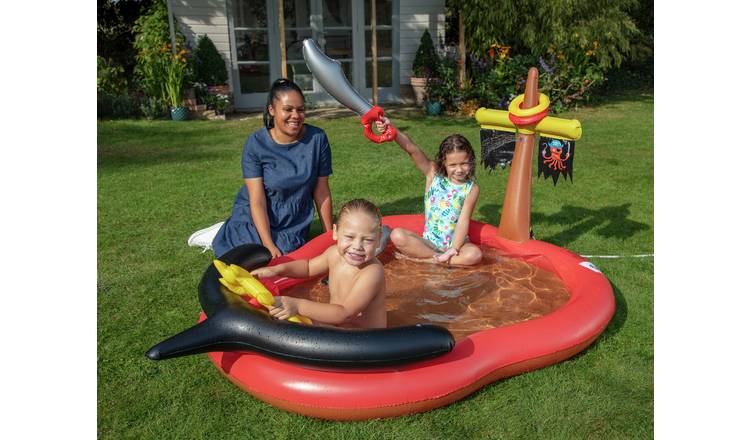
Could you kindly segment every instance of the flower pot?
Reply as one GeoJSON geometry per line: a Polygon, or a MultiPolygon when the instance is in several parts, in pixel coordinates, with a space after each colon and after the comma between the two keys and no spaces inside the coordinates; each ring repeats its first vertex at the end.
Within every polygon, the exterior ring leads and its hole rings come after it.
{"type": "Polygon", "coordinates": [[[426,92],[427,78],[411,77],[410,81],[415,97],[416,105],[419,106],[423,105],[425,98],[426,92]]]}
{"type": "Polygon", "coordinates": [[[209,85],[207,89],[210,94],[222,94],[229,95],[230,91],[229,89],[229,85],[225,84],[221,84],[223,85],[209,85]]]}
{"type": "Polygon", "coordinates": [[[435,101],[431,101],[426,103],[425,108],[426,109],[426,113],[431,116],[435,116],[440,115],[441,111],[441,106],[440,102],[435,101]]]}
{"type": "Polygon", "coordinates": [[[170,109],[170,111],[172,120],[179,121],[183,121],[188,120],[189,114],[189,110],[185,107],[174,107],[170,109]]]}

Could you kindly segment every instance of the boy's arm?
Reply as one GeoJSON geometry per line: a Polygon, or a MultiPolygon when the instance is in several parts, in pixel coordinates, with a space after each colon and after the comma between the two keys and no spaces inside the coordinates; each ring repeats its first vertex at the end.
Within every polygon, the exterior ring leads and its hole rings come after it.
{"type": "Polygon", "coordinates": [[[307,278],[325,273],[328,269],[328,259],[327,255],[331,249],[330,247],[327,251],[309,260],[296,260],[269,267],[265,267],[253,270],[251,274],[260,278],[266,278],[276,276],[285,276],[295,278],[307,278]]]}
{"type": "Polygon", "coordinates": [[[280,319],[285,319],[296,314],[301,314],[319,322],[331,324],[341,324],[355,317],[367,308],[375,297],[384,287],[385,279],[382,265],[371,265],[364,269],[359,275],[350,292],[342,304],[323,303],[292,297],[277,297],[275,307],[270,310],[271,315],[280,319]]]}
{"type": "Polygon", "coordinates": [[[454,233],[453,241],[451,246],[458,252],[465,242],[464,238],[468,233],[470,221],[479,195],[479,186],[475,183],[464,201],[454,233]]]}

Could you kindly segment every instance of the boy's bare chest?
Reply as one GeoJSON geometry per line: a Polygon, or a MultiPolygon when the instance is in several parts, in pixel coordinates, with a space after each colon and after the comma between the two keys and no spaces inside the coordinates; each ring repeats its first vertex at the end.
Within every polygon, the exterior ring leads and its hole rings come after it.
{"type": "Polygon", "coordinates": [[[357,277],[357,271],[352,271],[351,268],[344,265],[339,265],[329,270],[329,283],[330,301],[333,303],[340,303],[346,299],[357,277]]]}

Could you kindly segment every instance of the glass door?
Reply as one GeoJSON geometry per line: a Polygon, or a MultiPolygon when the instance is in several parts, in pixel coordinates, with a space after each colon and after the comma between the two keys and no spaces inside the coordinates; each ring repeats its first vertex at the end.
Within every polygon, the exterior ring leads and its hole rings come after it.
{"type": "MultiPolygon", "coordinates": [[[[372,83],[370,63],[372,59],[370,25],[370,0],[283,0],[284,36],[287,77],[293,80],[303,89],[309,103],[319,105],[337,103],[315,80],[307,68],[302,55],[302,41],[306,38],[313,38],[328,56],[341,62],[344,73],[351,84],[365,99],[370,100],[372,83]]],[[[235,94],[235,103],[238,108],[262,108],[265,104],[268,91],[272,82],[281,76],[281,31],[279,23],[279,6],[276,0],[230,0],[231,13],[229,19],[233,71],[232,75],[235,94]]],[[[377,0],[376,16],[378,77],[377,83],[380,101],[398,99],[398,58],[392,55],[398,52],[398,27],[394,11],[398,9],[398,0],[377,0]]]]}
{"type": "Polygon", "coordinates": [[[302,54],[302,42],[308,38],[313,38],[313,33],[310,19],[311,17],[310,0],[284,0],[284,23],[287,77],[299,85],[303,92],[311,92],[314,90],[313,77],[307,67],[302,54]]]}
{"type": "MultiPolygon", "coordinates": [[[[394,12],[392,0],[376,0],[376,27],[377,77],[378,97],[379,101],[387,101],[395,99],[399,94],[399,77],[393,57],[394,49],[394,28],[393,24],[394,12]]],[[[372,51],[371,0],[364,0],[364,43],[365,55],[364,64],[366,96],[370,101],[372,95],[372,51]]]]}
{"type": "Polygon", "coordinates": [[[270,30],[268,12],[268,0],[232,0],[231,4],[230,29],[230,43],[234,49],[232,53],[232,74],[235,105],[241,108],[263,106],[272,76],[272,60],[269,42],[270,30]]]}

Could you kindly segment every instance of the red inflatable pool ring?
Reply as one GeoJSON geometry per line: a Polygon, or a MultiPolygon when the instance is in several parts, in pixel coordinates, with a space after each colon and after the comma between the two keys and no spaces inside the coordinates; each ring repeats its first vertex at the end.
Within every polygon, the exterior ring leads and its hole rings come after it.
{"type": "MultiPolygon", "coordinates": [[[[497,380],[553,364],[571,357],[589,346],[606,327],[616,308],[611,285],[603,274],[585,259],[567,250],[544,242],[531,240],[521,244],[498,237],[494,226],[472,221],[469,232],[472,243],[498,248],[507,257],[516,258],[556,274],[568,289],[571,297],[565,305],[543,317],[475,333],[456,343],[453,351],[436,358],[400,366],[347,371],[298,365],[253,353],[209,352],[210,359],[231,381],[257,398],[282,409],[314,417],[337,420],[356,420],[395,416],[425,411],[452,403],[497,380]]],[[[308,258],[319,254],[335,242],[327,232],[286,257],[293,259],[308,258]]],[[[425,218],[421,215],[384,216],[383,223],[393,228],[402,227],[420,233],[425,218]]],[[[304,280],[286,279],[275,285],[265,283],[275,295],[304,280]]]]}

